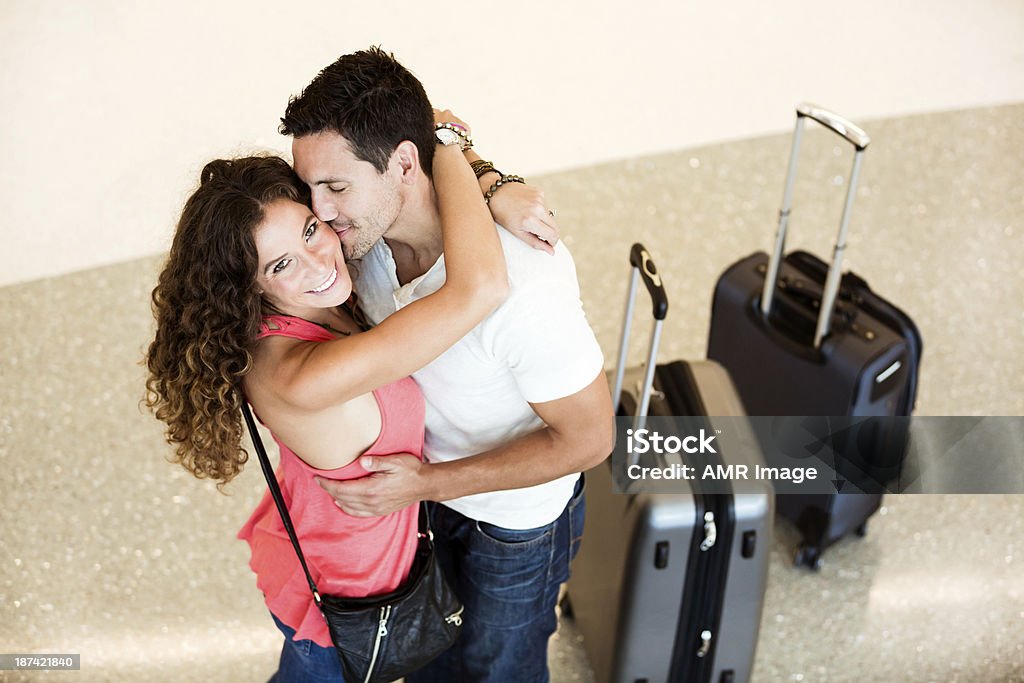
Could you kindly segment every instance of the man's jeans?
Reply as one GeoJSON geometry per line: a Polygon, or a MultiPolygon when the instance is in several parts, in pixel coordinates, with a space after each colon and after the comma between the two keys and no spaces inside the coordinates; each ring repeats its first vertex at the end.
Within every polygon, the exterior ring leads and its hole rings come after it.
{"type": "Polygon", "coordinates": [[[558,626],[555,608],[561,583],[568,580],[570,562],[577,552],[583,531],[585,505],[582,475],[572,498],[557,520],[546,526],[527,530],[510,530],[470,519],[440,504],[429,504],[438,561],[465,607],[462,633],[455,645],[422,670],[406,677],[407,683],[493,682],[498,683],[546,683],[549,679],[547,667],[547,642],[558,626]]]}

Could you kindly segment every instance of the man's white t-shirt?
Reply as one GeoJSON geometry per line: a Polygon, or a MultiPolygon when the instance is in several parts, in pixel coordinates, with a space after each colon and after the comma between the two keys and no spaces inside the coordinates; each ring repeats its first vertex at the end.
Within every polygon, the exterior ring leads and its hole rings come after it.
{"type": "MultiPolygon", "coordinates": [[[[425,458],[431,462],[448,461],[487,451],[544,426],[529,404],[567,397],[587,387],[603,369],[603,356],[582,309],[574,262],[563,241],[557,244],[554,256],[536,250],[499,228],[510,284],[510,295],[500,307],[438,358],[413,375],[424,395],[426,406],[425,458]]],[[[447,501],[443,504],[471,518],[507,528],[527,529],[545,525],[558,518],[571,496],[579,474],[572,474],[532,487],[484,493],[447,501]]],[[[444,255],[423,275],[400,287],[390,247],[381,239],[361,260],[350,264],[361,307],[375,324],[402,307],[439,289],[445,279],[444,255]]]]}

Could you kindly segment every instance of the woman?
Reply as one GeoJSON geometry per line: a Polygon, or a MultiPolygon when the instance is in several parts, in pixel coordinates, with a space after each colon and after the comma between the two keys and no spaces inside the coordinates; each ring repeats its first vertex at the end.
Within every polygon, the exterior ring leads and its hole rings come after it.
{"type": "MultiPolygon", "coordinates": [[[[239,385],[282,449],[277,477],[315,580],[323,593],[357,597],[391,592],[404,581],[416,549],[417,505],[377,518],[353,518],[340,511],[312,477],[351,479],[366,475],[357,457],[422,451],[424,402],[409,374],[436,358],[497,307],[508,293],[502,249],[475,177],[457,145],[438,147],[432,165],[443,235],[447,281],[439,291],[402,309],[370,331],[361,326],[338,236],[311,213],[306,188],[283,160],[271,156],[213,161],[203,169],[200,188],[187,200],[166,265],[152,296],[158,331],[148,353],[147,403],[168,426],[167,440],[176,446],[176,460],[196,476],[217,479],[221,486],[237,475],[248,456],[242,451],[239,385]]],[[[314,602],[269,493],[238,535],[252,546],[251,566],[276,622],[286,637],[276,680],[341,680],[341,671],[324,621],[314,602]]]]}

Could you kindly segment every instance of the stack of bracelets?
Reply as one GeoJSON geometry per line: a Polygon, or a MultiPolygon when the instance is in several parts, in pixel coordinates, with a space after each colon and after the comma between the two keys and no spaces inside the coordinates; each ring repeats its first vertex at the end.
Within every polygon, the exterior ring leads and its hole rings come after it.
{"type": "Polygon", "coordinates": [[[526,183],[525,179],[521,176],[513,174],[506,175],[494,167],[492,162],[483,160],[477,160],[470,163],[475,174],[478,179],[487,173],[494,172],[499,174],[499,178],[484,194],[485,203],[489,204],[490,199],[492,198],[499,188],[508,183],[526,183]]]}

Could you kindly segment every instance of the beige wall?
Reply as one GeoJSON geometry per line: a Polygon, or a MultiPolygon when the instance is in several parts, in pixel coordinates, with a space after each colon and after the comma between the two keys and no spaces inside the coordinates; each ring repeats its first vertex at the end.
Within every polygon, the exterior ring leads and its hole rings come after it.
{"type": "Polygon", "coordinates": [[[456,10],[433,9],[442,3],[332,0],[305,3],[224,1],[188,2],[48,2],[0,0],[0,252],[5,256],[0,285],[59,274],[165,251],[178,209],[205,159],[264,148],[287,151],[287,142],[275,130],[286,99],[336,56],[377,42],[393,52],[422,78],[435,104],[449,106],[473,124],[479,149],[509,170],[531,174],[789,128],[793,104],[806,98],[857,119],[1024,100],[1024,2],[1014,0],[811,3],[792,0],[705,3],[672,1],[459,3],[456,10]]]}

